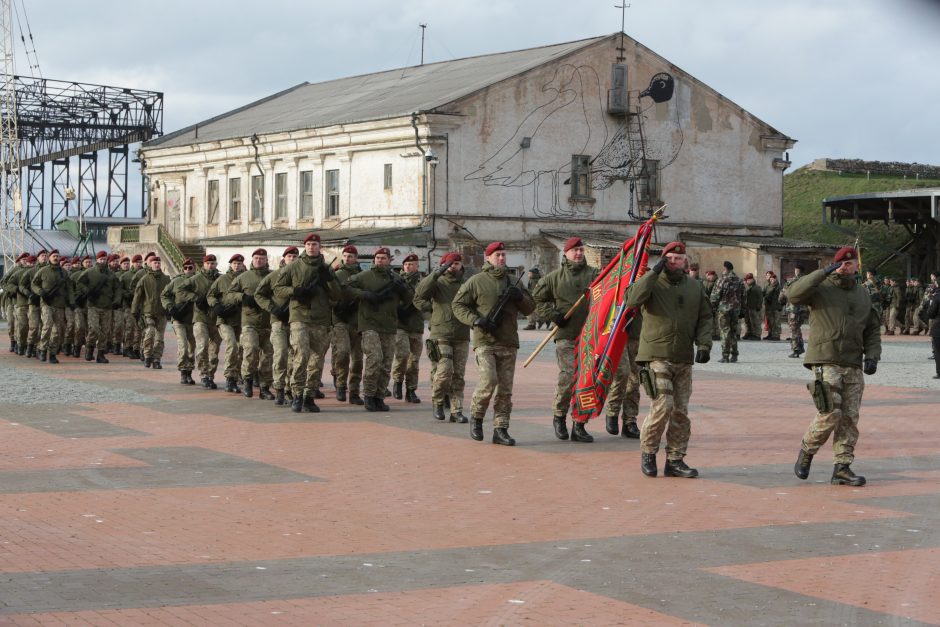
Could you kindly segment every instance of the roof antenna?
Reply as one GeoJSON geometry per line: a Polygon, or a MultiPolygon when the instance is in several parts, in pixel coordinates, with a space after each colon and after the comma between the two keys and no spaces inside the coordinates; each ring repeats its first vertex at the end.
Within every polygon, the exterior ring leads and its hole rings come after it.
{"type": "Polygon", "coordinates": [[[618,8],[621,9],[621,14],[620,45],[617,49],[619,53],[617,58],[617,62],[622,62],[625,60],[624,51],[625,51],[624,44],[625,13],[625,9],[631,7],[631,5],[626,3],[625,1],[620,5],[614,5],[614,8],[618,8]]]}
{"type": "Polygon", "coordinates": [[[422,31],[421,38],[421,54],[420,65],[424,65],[424,54],[425,32],[428,25],[427,23],[419,23],[419,27],[420,27],[422,31]]]}

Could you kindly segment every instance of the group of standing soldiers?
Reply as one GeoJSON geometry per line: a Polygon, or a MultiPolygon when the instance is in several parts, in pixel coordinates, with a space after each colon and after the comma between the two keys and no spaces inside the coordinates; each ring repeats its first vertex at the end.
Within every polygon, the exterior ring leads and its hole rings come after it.
{"type": "Polygon", "coordinates": [[[890,276],[880,279],[875,271],[868,270],[864,285],[870,296],[874,307],[879,316],[885,335],[910,335],[929,334],[930,325],[927,313],[932,298],[938,287],[938,273],[932,273],[926,286],[922,284],[919,278],[911,277],[902,283],[890,276]]]}

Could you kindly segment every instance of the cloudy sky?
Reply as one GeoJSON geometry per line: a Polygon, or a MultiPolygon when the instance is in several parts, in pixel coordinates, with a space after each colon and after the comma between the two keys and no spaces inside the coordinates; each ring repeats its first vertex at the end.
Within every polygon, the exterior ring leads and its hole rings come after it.
{"type": "MultiPolygon", "coordinates": [[[[424,61],[430,62],[570,41],[619,31],[621,16],[616,0],[346,0],[267,0],[258,3],[239,0],[82,0],[15,0],[24,35],[28,20],[42,77],[150,89],[165,92],[165,132],[170,132],[304,81],[312,82],[418,64],[420,52],[420,22],[428,23],[424,61]]],[[[940,81],[935,76],[940,53],[940,1],[920,0],[630,0],[624,32],[799,142],[789,155],[797,167],[822,156],[940,164],[937,147],[940,136],[940,81]]],[[[22,45],[17,50],[17,73],[31,74],[22,45]]]]}

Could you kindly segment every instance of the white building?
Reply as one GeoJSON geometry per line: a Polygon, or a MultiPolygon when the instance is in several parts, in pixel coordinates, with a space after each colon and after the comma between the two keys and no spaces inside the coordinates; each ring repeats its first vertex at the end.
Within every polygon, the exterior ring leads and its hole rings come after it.
{"type": "Polygon", "coordinates": [[[146,143],[140,151],[151,192],[149,221],[162,224],[173,237],[221,254],[300,240],[300,232],[317,231],[337,247],[348,240],[366,247],[383,243],[397,233],[398,250],[436,259],[450,248],[478,256],[487,242],[501,239],[510,248],[510,266],[554,265],[560,241],[575,232],[602,250],[631,233],[650,207],[668,202],[667,217],[656,230],[660,244],[688,232],[719,235],[780,236],[782,229],[782,177],[793,140],[632,39],[619,33],[581,41],[435,63],[295,87],[146,143]],[[675,86],[673,95],[662,103],[641,95],[655,77],[675,86]]]}

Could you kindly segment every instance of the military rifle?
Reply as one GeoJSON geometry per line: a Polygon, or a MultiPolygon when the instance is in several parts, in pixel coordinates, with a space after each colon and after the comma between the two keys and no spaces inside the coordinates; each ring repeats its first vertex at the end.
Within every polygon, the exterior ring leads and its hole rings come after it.
{"type": "Polygon", "coordinates": [[[490,328],[496,328],[500,322],[504,308],[515,288],[518,289],[523,277],[521,272],[515,283],[507,287],[501,294],[495,305],[487,314],[484,318],[486,326],[490,328]]]}

